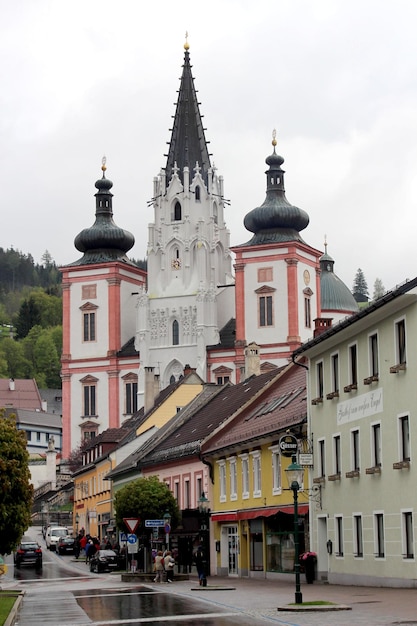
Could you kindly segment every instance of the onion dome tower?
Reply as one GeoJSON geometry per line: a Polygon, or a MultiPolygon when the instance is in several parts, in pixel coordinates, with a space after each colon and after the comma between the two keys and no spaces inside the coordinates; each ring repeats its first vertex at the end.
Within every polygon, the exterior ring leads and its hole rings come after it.
{"type": "Polygon", "coordinates": [[[87,265],[97,263],[104,263],[112,261],[120,261],[134,265],[125,254],[133,247],[135,241],[134,236],[129,232],[117,226],[113,220],[112,199],[113,195],[110,191],[113,185],[112,181],[106,178],[106,157],[102,158],[102,178],[96,181],[95,186],[98,191],[95,195],[96,199],[96,219],[94,224],[90,227],[82,230],[75,239],[74,244],[77,249],[83,253],[83,257],[70,265],[87,265]]]}
{"type": "Polygon", "coordinates": [[[327,253],[327,241],[324,242],[325,252],[319,259],[321,272],[320,277],[321,307],[323,317],[332,313],[333,322],[359,310],[352,293],[342,280],[334,273],[334,259],[327,253]]]}
{"type": "Polygon", "coordinates": [[[300,235],[300,231],[306,228],[309,222],[309,216],[305,211],[289,203],[285,195],[284,176],[285,172],[281,167],[284,162],[284,158],[276,154],[276,131],[273,130],[273,153],[265,160],[269,168],[265,173],[267,178],[266,197],[262,205],[249,212],[244,219],[244,226],[255,235],[246,245],[256,245],[270,243],[278,243],[290,241],[298,241],[304,243],[300,235]]]}

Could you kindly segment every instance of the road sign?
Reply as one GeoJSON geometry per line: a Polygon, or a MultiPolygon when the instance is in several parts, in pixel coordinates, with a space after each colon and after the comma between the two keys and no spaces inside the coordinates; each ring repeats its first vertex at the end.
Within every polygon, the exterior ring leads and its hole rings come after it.
{"type": "Polygon", "coordinates": [[[127,538],[128,543],[133,544],[137,542],[137,537],[136,535],[132,533],[133,534],[129,534],[127,538]]]}
{"type": "Polygon", "coordinates": [[[165,525],[164,529],[166,534],[169,534],[171,530],[171,525],[169,523],[165,523],[165,525]]]}
{"type": "Polygon", "coordinates": [[[120,541],[122,542],[126,542],[128,537],[126,533],[121,532],[120,535],[120,541]]]}
{"type": "Polygon", "coordinates": [[[123,520],[130,533],[134,533],[136,529],[140,523],[140,518],[123,518],[123,520]]]}
{"type": "Polygon", "coordinates": [[[156,527],[162,526],[162,528],[165,524],[165,522],[162,518],[162,520],[145,520],[145,527],[151,528],[156,527]]]}

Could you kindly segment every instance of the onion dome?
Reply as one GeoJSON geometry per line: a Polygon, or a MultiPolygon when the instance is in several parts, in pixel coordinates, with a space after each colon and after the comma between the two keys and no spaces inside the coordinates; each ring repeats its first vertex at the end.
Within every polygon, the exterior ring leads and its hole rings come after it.
{"type": "Polygon", "coordinates": [[[84,253],[83,257],[70,265],[83,265],[113,261],[121,261],[134,265],[125,254],[133,247],[135,240],[131,233],[117,226],[113,220],[112,199],[113,195],[110,191],[113,185],[112,181],[106,178],[106,160],[103,156],[102,167],[102,178],[96,181],[95,186],[98,190],[96,194],[96,220],[92,226],[81,231],[75,239],[74,244],[79,251],[84,253]]]}
{"type": "Polygon", "coordinates": [[[320,277],[321,306],[322,312],[329,311],[340,311],[344,313],[355,312],[359,310],[353,295],[349,289],[338,276],[334,274],[334,260],[327,252],[327,242],[325,242],[325,253],[321,256],[319,260],[321,272],[320,277]]]}
{"type": "Polygon", "coordinates": [[[274,152],[265,160],[269,168],[265,173],[267,178],[266,197],[262,205],[252,210],[244,217],[244,226],[255,235],[246,245],[252,245],[266,243],[277,243],[289,241],[299,241],[304,243],[300,235],[300,231],[306,228],[309,222],[309,216],[305,211],[289,203],[285,195],[284,178],[285,171],[281,167],[284,162],[283,158],[276,154],[276,133],[274,129],[272,143],[274,152]]]}

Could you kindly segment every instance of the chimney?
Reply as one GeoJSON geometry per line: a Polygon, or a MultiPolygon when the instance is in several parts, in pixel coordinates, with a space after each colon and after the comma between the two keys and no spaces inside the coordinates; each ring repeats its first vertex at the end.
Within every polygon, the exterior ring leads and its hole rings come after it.
{"type": "Polygon", "coordinates": [[[259,347],[254,341],[246,347],[245,352],[245,381],[253,375],[258,376],[260,373],[260,364],[259,347]]]}
{"type": "Polygon", "coordinates": [[[145,367],[145,382],[144,405],[144,410],[145,414],[152,409],[155,403],[155,399],[159,392],[159,375],[154,375],[154,367],[145,367]]]}
{"type": "Polygon", "coordinates": [[[192,368],[189,364],[186,364],[184,368],[184,377],[190,374],[191,373],[196,371],[196,368],[192,368]]]}
{"type": "Polygon", "coordinates": [[[327,330],[332,326],[332,322],[333,318],[318,318],[314,319],[315,326],[313,336],[315,337],[321,334],[327,330]]]}
{"type": "Polygon", "coordinates": [[[47,412],[47,402],[46,400],[42,400],[41,402],[41,406],[42,412],[47,412]]]}
{"type": "Polygon", "coordinates": [[[11,391],[15,391],[15,383],[14,378],[10,378],[9,381],[9,390],[11,391]]]}

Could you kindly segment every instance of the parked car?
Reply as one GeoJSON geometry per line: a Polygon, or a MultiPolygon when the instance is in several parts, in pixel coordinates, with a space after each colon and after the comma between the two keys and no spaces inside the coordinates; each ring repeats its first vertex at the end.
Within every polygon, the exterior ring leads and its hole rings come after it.
{"type": "Polygon", "coordinates": [[[23,564],[30,564],[35,566],[40,569],[42,566],[42,550],[40,546],[37,542],[31,541],[21,541],[14,553],[14,563],[17,569],[23,564]]]}
{"type": "Polygon", "coordinates": [[[98,573],[105,571],[113,571],[118,569],[119,567],[117,554],[113,550],[107,549],[99,550],[91,557],[90,564],[90,571],[98,573]]]}
{"type": "Polygon", "coordinates": [[[57,526],[55,527],[49,526],[47,530],[45,539],[47,548],[51,550],[56,550],[58,542],[61,537],[69,535],[67,527],[57,526]]]}
{"type": "Polygon", "coordinates": [[[60,555],[72,553],[72,555],[75,551],[75,538],[71,536],[67,535],[69,536],[61,536],[59,539],[57,546],[57,551],[60,555]]]}

